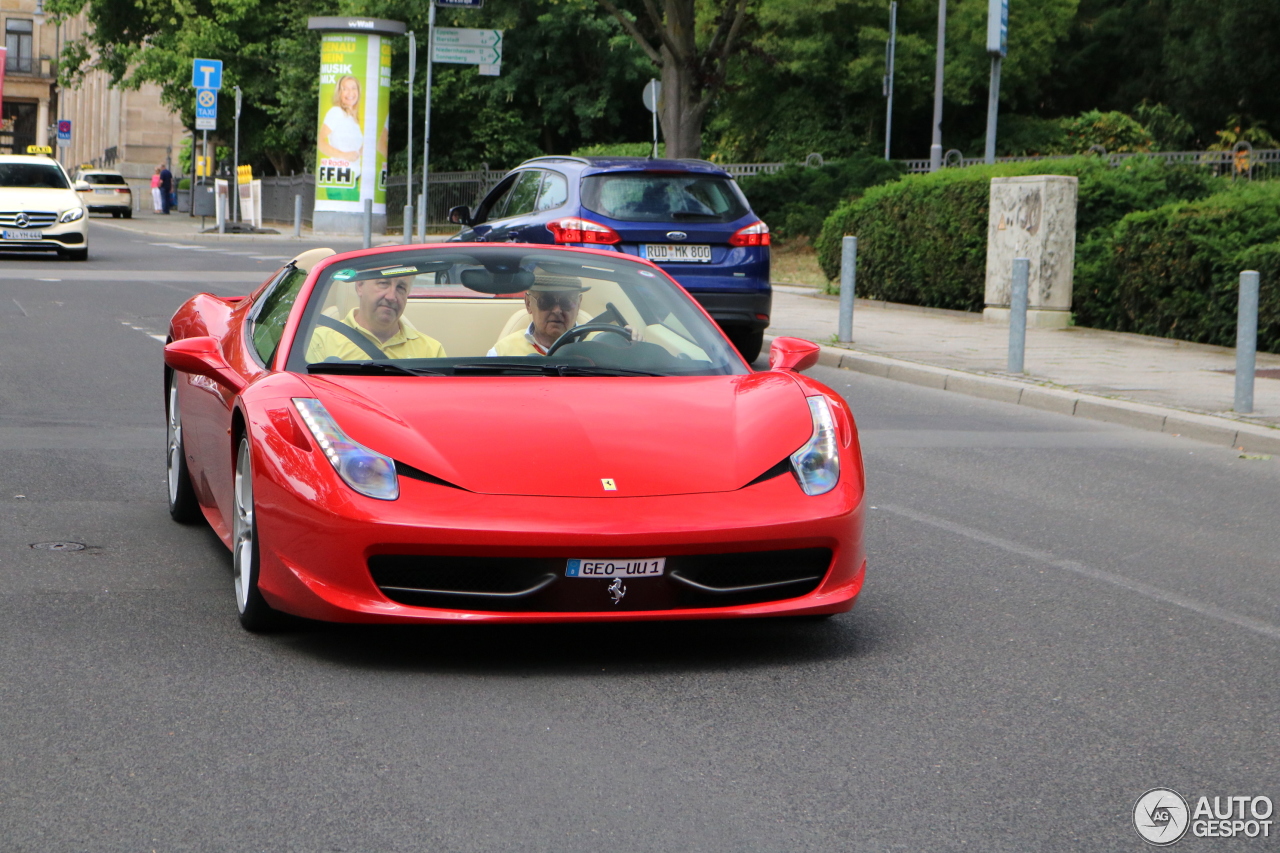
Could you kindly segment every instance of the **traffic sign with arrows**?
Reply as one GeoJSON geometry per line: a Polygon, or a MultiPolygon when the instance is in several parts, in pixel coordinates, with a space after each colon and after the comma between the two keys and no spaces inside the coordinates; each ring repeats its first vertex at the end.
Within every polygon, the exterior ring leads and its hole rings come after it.
{"type": "Polygon", "coordinates": [[[433,61],[443,63],[489,65],[501,64],[503,30],[486,29],[435,28],[433,39],[433,61]]]}

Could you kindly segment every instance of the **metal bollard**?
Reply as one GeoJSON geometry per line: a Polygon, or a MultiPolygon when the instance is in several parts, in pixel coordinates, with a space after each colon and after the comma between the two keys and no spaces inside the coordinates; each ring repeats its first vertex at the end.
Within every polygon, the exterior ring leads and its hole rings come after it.
{"type": "Polygon", "coordinates": [[[1245,271],[1240,274],[1237,331],[1234,410],[1239,413],[1252,413],[1253,409],[1260,282],[1260,274],[1256,271],[1245,271]]]}
{"type": "Polygon", "coordinates": [[[296,193],[294,203],[294,238],[300,238],[302,225],[302,196],[296,193]]]}
{"type": "Polygon", "coordinates": [[[417,217],[419,241],[426,242],[427,227],[426,210],[426,203],[425,192],[418,195],[418,202],[417,217]]]}
{"type": "Polygon", "coordinates": [[[849,344],[852,340],[852,328],[856,281],[857,238],[853,236],[844,236],[842,240],[841,280],[839,298],[838,331],[838,342],[849,344]]]}
{"type": "Polygon", "coordinates": [[[215,209],[218,233],[224,235],[227,217],[227,197],[225,194],[221,195],[216,194],[215,189],[215,209]]]}
{"type": "Polygon", "coordinates": [[[363,248],[367,249],[371,248],[372,242],[372,210],[373,200],[367,197],[364,201],[363,236],[363,248]]]}
{"type": "Polygon", "coordinates": [[[1028,304],[1029,258],[1014,258],[1012,266],[1012,279],[1009,324],[1009,338],[1007,368],[1009,373],[1024,373],[1026,328],[1028,304]]]}
{"type": "Polygon", "coordinates": [[[413,206],[411,203],[404,206],[404,219],[403,217],[404,227],[403,242],[407,245],[413,243],[413,206]]]}

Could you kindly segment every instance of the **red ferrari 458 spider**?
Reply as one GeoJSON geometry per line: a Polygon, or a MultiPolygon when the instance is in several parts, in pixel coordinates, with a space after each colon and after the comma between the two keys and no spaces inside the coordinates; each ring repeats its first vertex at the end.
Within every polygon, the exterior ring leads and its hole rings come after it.
{"type": "Polygon", "coordinates": [[[334,253],[326,248],[301,254],[247,297],[194,296],[172,317],[165,357],[170,513],[182,523],[204,518],[233,552],[235,597],[242,623],[252,631],[270,628],[282,613],[340,622],[554,622],[827,615],[850,609],[863,584],[863,466],[854,417],[838,394],[797,372],[817,362],[817,346],[791,337],[773,341],[769,371],[752,372],[701,308],[656,265],[614,252],[535,245],[441,244],[334,253]]]}

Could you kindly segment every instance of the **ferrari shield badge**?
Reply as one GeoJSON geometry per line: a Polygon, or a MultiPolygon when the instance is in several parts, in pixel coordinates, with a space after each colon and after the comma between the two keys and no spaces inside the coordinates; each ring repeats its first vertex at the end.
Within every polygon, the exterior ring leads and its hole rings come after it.
{"type": "Polygon", "coordinates": [[[616,491],[617,489],[614,479],[610,478],[602,478],[601,480],[602,486],[605,491],[616,491]]]}
{"type": "Polygon", "coordinates": [[[609,586],[607,590],[616,606],[626,594],[627,589],[622,583],[621,578],[615,578],[609,586]]]}

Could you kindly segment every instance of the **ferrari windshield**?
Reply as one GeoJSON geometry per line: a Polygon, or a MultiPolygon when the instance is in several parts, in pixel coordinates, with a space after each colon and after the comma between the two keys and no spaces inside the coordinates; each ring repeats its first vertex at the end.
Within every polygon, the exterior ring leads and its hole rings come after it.
{"type": "MultiPolygon", "coordinates": [[[[682,376],[736,374],[748,372],[718,329],[679,287],[650,266],[625,258],[529,245],[520,246],[412,248],[332,261],[319,273],[289,353],[287,368],[298,372],[397,376],[682,376]]],[[[270,291],[259,299],[270,301],[270,291]]]]}

